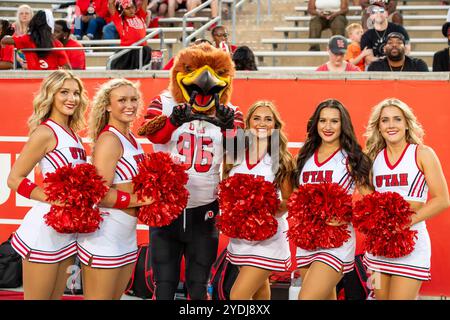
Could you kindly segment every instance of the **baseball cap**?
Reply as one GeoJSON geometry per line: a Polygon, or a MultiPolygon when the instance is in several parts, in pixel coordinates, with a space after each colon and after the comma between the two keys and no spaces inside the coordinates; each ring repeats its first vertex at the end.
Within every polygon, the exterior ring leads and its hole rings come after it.
{"type": "Polygon", "coordinates": [[[370,2],[369,2],[371,6],[377,6],[385,8],[387,7],[388,0],[370,0],[370,2]]]}
{"type": "Polygon", "coordinates": [[[406,44],[406,41],[404,35],[398,32],[392,32],[388,34],[386,38],[386,43],[389,39],[393,38],[397,38],[401,40],[402,40],[403,44],[406,44]]]}
{"type": "Polygon", "coordinates": [[[328,46],[329,50],[334,54],[338,54],[338,55],[346,53],[348,44],[347,43],[347,39],[344,37],[340,35],[335,35],[329,39],[328,46]]]}

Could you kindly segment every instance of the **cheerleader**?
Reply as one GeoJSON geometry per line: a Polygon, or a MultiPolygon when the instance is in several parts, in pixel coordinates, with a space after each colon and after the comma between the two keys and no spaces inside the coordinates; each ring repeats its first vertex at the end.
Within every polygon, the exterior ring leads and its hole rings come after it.
{"type": "Polygon", "coordinates": [[[368,252],[365,253],[364,261],[369,270],[373,271],[374,292],[377,300],[400,300],[416,299],[423,281],[427,281],[431,279],[430,269],[431,245],[425,221],[441,212],[450,206],[447,184],[438,158],[435,153],[430,147],[423,145],[422,138],[424,134],[423,129],[410,108],[403,102],[394,98],[384,100],[375,106],[371,114],[365,135],[367,139],[366,146],[368,155],[373,161],[373,183],[376,191],[383,192],[397,192],[407,201],[414,212],[411,223],[411,230],[417,231],[414,249],[410,254],[399,258],[390,258],[379,256],[375,256],[368,252]]]}
{"type": "Polygon", "coordinates": [[[91,113],[89,119],[89,132],[94,144],[93,149],[93,165],[111,188],[100,204],[104,219],[96,232],[85,234],[80,234],[78,238],[78,253],[82,266],[84,298],[100,300],[107,299],[120,299],[130,279],[137,256],[137,246],[136,231],[137,221],[135,207],[152,203],[151,199],[145,202],[139,203],[135,194],[132,194],[133,188],[131,181],[138,171],[138,163],[143,156],[144,151],[131,132],[130,128],[138,113],[141,103],[141,95],[135,84],[125,79],[113,79],[102,85],[95,95],[91,113]]]}
{"type": "MultiPolygon", "coordinates": [[[[297,166],[294,172],[294,181],[299,185],[314,183],[337,183],[351,195],[358,186],[358,191],[363,194],[369,192],[370,186],[370,172],[371,164],[369,159],[363,152],[357,141],[349,113],[343,105],[337,100],[329,99],[320,103],[307,123],[307,140],[297,156],[297,166]]],[[[335,287],[345,274],[354,269],[355,244],[355,233],[352,225],[348,223],[347,227],[351,235],[349,239],[339,248],[319,248],[313,251],[297,248],[296,258],[302,280],[302,286],[299,296],[299,300],[336,300],[336,294],[335,287]]],[[[327,223],[332,226],[342,226],[343,222],[331,220],[327,223]]]]}
{"type": "Polygon", "coordinates": [[[224,177],[239,174],[246,174],[263,176],[266,181],[273,182],[280,191],[282,199],[280,206],[276,214],[278,225],[277,233],[269,239],[261,241],[252,241],[231,238],[228,247],[227,259],[232,263],[239,266],[239,274],[232,288],[230,295],[230,300],[270,300],[270,287],[268,279],[272,271],[288,271],[291,264],[291,259],[289,245],[286,235],[288,227],[286,216],[286,202],[292,190],[292,184],[290,180],[293,163],[291,154],[287,151],[287,139],[282,129],[284,125],[274,104],[269,101],[258,101],[250,107],[245,122],[245,127],[249,132],[245,150],[239,155],[234,163],[225,165],[224,177]]]}
{"type": "Polygon", "coordinates": [[[21,225],[12,237],[12,246],[23,259],[23,280],[24,298],[44,300],[53,299],[60,299],[64,291],[68,277],[67,268],[74,263],[74,259],[77,252],[76,245],[76,234],[61,234],[45,224],[44,215],[50,211],[51,204],[46,202],[46,196],[43,189],[27,178],[37,163],[43,175],[54,172],[59,168],[70,164],[75,165],[86,162],[86,153],[79,137],[75,132],[84,126],[84,113],[88,102],[83,84],[79,78],[67,71],[60,70],[52,73],[42,82],[41,87],[33,102],[34,111],[28,121],[30,132],[29,138],[13,166],[8,178],[8,186],[23,196],[36,201],[35,205],[27,213],[21,225]]]}

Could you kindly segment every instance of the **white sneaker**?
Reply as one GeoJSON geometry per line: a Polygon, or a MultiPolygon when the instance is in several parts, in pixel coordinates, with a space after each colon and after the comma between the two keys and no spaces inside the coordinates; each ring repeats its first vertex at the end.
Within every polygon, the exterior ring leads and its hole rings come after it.
{"type": "Polygon", "coordinates": [[[91,39],[89,36],[85,35],[82,37],[82,40],[90,41],[91,39]]]}

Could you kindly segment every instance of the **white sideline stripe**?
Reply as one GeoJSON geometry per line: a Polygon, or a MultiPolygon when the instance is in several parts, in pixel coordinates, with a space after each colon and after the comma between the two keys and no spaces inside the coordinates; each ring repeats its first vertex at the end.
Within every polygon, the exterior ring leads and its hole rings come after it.
{"type": "MultiPolygon", "coordinates": [[[[0,219],[0,225],[19,225],[22,223],[23,219],[0,219]]],[[[143,224],[138,224],[136,229],[139,230],[148,230],[148,226],[143,224]]]]}
{"type": "MultiPolygon", "coordinates": [[[[0,136],[0,142],[26,142],[28,139],[28,137],[20,136],[0,136]]],[[[293,148],[300,148],[303,144],[303,142],[288,142],[288,147],[293,148]]],[[[144,138],[138,138],[137,141],[141,144],[152,144],[148,139],[144,138]]],[[[90,138],[82,138],[82,142],[86,143],[90,143],[92,142],[90,138]]]]}

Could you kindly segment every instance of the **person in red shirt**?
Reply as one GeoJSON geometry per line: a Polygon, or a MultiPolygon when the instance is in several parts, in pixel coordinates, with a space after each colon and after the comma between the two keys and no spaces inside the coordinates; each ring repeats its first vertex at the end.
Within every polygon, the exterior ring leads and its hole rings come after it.
{"type": "MultiPolygon", "coordinates": [[[[0,70],[13,69],[13,64],[14,46],[10,45],[6,45],[4,46],[0,44],[0,70]]],[[[4,36],[8,35],[10,36],[14,33],[14,29],[10,23],[6,20],[0,20],[0,41],[4,36]]]]}
{"type": "MultiPolygon", "coordinates": [[[[54,38],[62,43],[64,47],[77,47],[82,48],[83,46],[78,42],[70,37],[71,33],[67,23],[65,20],[60,19],[55,21],[55,28],[53,34],[54,38]]],[[[86,70],[86,59],[84,50],[67,50],[66,53],[70,62],[72,69],[77,70],[86,70]]]]}
{"type": "MultiPolygon", "coordinates": [[[[1,41],[1,45],[13,45],[18,49],[26,49],[30,48],[47,49],[57,48],[64,46],[57,40],[53,40],[52,35],[52,28],[46,20],[53,21],[53,17],[51,16],[51,12],[40,10],[36,14],[32,19],[29,26],[29,30],[28,34],[17,36],[5,36],[1,41]]],[[[29,71],[30,70],[55,70],[60,68],[71,69],[71,67],[66,53],[62,50],[58,50],[50,51],[24,51],[29,71]]]]}
{"type": "Polygon", "coordinates": [[[108,4],[107,0],[77,0],[76,2],[77,10],[79,10],[79,17],[78,15],[75,21],[75,28],[74,33],[77,39],[90,40],[97,38],[101,38],[102,29],[110,20],[108,8],[108,4]]]}
{"type": "Polygon", "coordinates": [[[329,71],[333,72],[356,71],[362,71],[358,67],[344,60],[344,57],[347,51],[348,44],[346,38],[340,35],[335,35],[329,39],[328,47],[329,61],[322,65],[317,68],[316,71],[329,71]]]}
{"type": "Polygon", "coordinates": [[[217,48],[223,49],[222,50],[230,53],[232,56],[237,48],[238,47],[234,45],[229,43],[228,40],[229,33],[225,26],[215,26],[211,31],[211,36],[214,43],[213,45],[217,48]]]}
{"type": "MultiPolygon", "coordinates": [[[[130,46],[132,45],[146,36],[146,22],[147,13],[146,9],[148,4],[148,0],[142,1],[141,5],[138,9],[134,0],[108,0],[109,10],[114,24],[120,37],[120,46],[130,46]]],[[[139,68],[139,50],[133,50],[112,62],[112,69],[135,69],[139,68]]],[[[150,64],[151,54],[151,50],[146,41],[145,41],[139,45],[143,46],[143,58],[142,65],[150,64]]]]}

